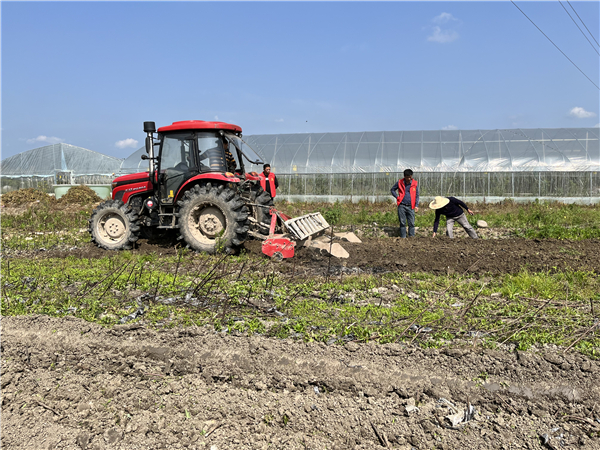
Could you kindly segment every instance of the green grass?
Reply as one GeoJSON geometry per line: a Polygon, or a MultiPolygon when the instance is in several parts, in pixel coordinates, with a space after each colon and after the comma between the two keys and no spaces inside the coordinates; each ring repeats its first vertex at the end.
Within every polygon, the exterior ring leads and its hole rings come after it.
{"type": "Polygon", "coordinates": [[[207,256],[181,251],[179,256],[163,257],[122,252],[111,257],[84,260],[76,258],[27,260],[13,259],[2,263],[2,315],[45,314],[58,317],[70,315],[108,326],[118,324],[122,318],[141,309],[144,314],[134,319],[152,327],[207,326],[228,333],[257,333],[269,336],[335,343],[348,341],[405,342],[430,347],[459,344],[492,347],[502,344],[511,344],[520,349],[547,344],[568,346],[593,357],[599,357],[599,331],[587,331],[595,324],[591,306],[600,311],[600,281],[594,273],[579,271],[551,273],[522,273],[475,280],[461,276],[435,276],[427,274],[394,274],[344,277],[336,280],[319,278],[301,279],[279,274],[268,260],[254,260],[247,256],[207,256]]]}

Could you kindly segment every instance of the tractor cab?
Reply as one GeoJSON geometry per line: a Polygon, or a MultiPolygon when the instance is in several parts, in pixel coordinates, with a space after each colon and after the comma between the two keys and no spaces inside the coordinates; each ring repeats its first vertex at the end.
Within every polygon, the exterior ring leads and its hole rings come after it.
{"type": "Polygon", "coordinates": [[[236,152],[235,158],[229,150],[229,143],[224,137],[213,131],[200,131],[198,132],[178,132],[166,134],[161,136],[159,157],[157,159],[157,177],[160,194],[160,202],[164,204],[172,204],[178,191],[184,182],[200,174],[215,173],[232,173],[238,172],[243,174],[243,165],[240,169],[239,157],[236,152]]]}
{"type": "Polygon", "coordinates": [[[155,177],[158,187],[160,204],[169,205],[176,201],[179,190],[187,181],[201,174],[221,174],[229,178],[245,178],[244,158],[250,164],[262,164],[262,159],[241,138],[239,131],[230,128],[240,128],[233,125],[221,123],[197,121],[175,122],[171,127],[163,127],[158,130],[158,138],[159,152],[156,158],[156,173],[155,177]],[[179,129],[171,130],[176,123],[179,129]],[[187,124],[190,129],[180,129],[187,124]]]}

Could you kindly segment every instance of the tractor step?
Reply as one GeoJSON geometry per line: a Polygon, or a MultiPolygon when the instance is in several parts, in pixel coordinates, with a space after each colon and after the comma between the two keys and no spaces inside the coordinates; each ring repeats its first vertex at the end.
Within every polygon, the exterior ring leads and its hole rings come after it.
{"type": "Polygon", "coordinates": [[[311,236],[314,236],[324,231],[329,228],[329,225],[321,213],[317,212],[284,221],[284,225],[288,232],[294,236],[297,240],[304,240],[311,236]]]}

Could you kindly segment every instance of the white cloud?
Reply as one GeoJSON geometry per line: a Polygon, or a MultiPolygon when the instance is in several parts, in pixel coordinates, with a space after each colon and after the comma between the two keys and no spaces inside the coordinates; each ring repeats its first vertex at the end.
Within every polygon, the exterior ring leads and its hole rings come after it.
{"type": "Polygon", "coordinates": [[[130,148],[137,148],[138,146],[138,141],[134,139],[130,138],[129,138],[115,142],[115,146],[121,149],[130,148]]]}
{"type": "Polygon", "coordinates": [[[32,139],[28,139],[25,141],[29,144],[38,143],[38,142],[51,144],[55,144],[64,142],[64,139],[56,137],[48,137],[44,135],[41,135],[37,137],[32,139]]]}
{"type": "Polygon", "coordinates": [[[447,125],[449,126],[445,126],[441,129],[444,130],[456,130],[459,128],[454,125],[447,125]]]}
{"type": "Polygon", "coordinates": [[[570,110],[569,115],[573,116],[573,117],[582,119],[583,118],[589,118],[594,117],[597,115],[593,112],[587,111],[583,108],[581,107],[575,107],[570,110]]]}
{"type": "Polygon", "coordinates": [[[600,123],[599,123],[595,125],[596,128],[600,128],[600,123]]]}
{"type": "Polygon", "coordinates": [[[435,17],[434,16],[433,22],[438,24],[442,24],[447,23],[453,21],[459,21],[452,14],[443,12],[439,15],[435,17]]]}
{"type": "Polygon", "coordinates": [[[215,121],[219,121],[219,119],[217,115],[215,115],[214,118],[215,121]]]}
{"type": "Polygon", "coordinates": [[[276,119],[275,122],[284,122],[284,119],[280,118],[281,119],[276,119]]]}
{"type": "Polygon", "coordinates": [[[447,43],[455,41],[459,36],[458,32],[451,30],[442,30],[439,26],[435,26],[431,35],[427,37],[427,40],[431,42],[443,43],[447,43]]]}
{"type": "Polygon", "coordinates": [[[435,42],[443,44],[452,42],[459,38],[459,34],[455,27],[461,26],[461,21],[449,13],[443,12],[441,14],[433,18],[432,21],[435,25],[427,28],[431,28],[431,33],[427,38],[428,41],[435,42]]]}

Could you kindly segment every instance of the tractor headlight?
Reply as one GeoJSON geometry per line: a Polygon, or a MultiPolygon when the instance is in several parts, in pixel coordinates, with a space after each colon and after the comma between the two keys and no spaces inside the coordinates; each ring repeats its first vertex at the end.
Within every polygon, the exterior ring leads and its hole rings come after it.
{"type": "Polygon", "coordinates": [[[145,206],[151,211],[156,205],[156,204],[154,200],[155,199],[149,198],[145,200],[145,206]]]}

